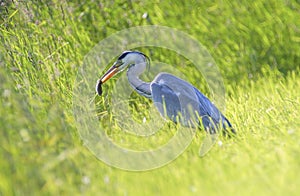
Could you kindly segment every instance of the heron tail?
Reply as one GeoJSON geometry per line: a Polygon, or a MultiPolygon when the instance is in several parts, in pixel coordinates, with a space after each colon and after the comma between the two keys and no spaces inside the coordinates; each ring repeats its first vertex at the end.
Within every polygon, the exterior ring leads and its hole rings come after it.
{"type": "Polygon", "coordinates": [[[223,126],[224,134],[229,136],[233,135],[237,134],[236,133],[235,129],[234,129],[229,121],[226,117],[224,117],[223,126]]]}

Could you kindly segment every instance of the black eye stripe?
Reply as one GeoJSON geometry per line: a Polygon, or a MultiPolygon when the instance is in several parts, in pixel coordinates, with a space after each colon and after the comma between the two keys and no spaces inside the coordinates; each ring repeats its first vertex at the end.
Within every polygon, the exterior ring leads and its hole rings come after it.
{"type": "Polygon", "coordinates": [[[127,54],[131,53],[131,51],[126,51],[122,53],[118,58],[118,60],[120,60],[124,58],[127,54]]]}
{"type": "Polygon", "coordinates": [[[144,54],[138,51],[124,51],[118,58],[118,60],[123,60],[121,59],[125,58],[126,55],[130,53],[136,53],[140,54],[144,56],[148,59],[150,58],[148,57],[144,54]]]}

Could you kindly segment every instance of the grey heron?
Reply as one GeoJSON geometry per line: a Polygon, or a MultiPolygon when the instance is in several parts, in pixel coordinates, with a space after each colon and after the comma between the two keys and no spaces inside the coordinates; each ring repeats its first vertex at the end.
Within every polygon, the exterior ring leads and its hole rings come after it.
{"type": "Polygon", "coordinates": [[[211,133],[216,133],[219,129],[224,131],[229,129],[232,133],[236,133],[229,121],[216,107],[207,97],[191,84],[175,76],[168,73],[159,73],[152,82],[148,82],[142,81],[139,77],[150,63],[149,57],[138,51],[124,51],[118,58],[116,61],[108,70],[97,82],[96,89],[98,95],[102,95],[102,84],[112,77],[116,74],[123,71],[128,67],[127,76],[129,83],[136,92],[145,97],[153,100],[154,104],[162,116],[168,118],[176,123],[180,123],[184,126],[196,127],[202,124],[205,130],[211,133]],[[192,120],[197,123],[191,123],[192,120]]]}

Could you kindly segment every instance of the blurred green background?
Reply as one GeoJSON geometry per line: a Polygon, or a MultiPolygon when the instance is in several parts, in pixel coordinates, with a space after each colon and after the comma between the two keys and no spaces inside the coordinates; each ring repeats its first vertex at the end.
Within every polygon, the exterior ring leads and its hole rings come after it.
{"type": "MultiPolygon", "coordinates": [[[[1,40],[0,55],[0,132],[0,195],[68,195],[72,194],[101,195],[165,195],[169,194],[190,195],[227,195],[231,194],[246,195],[296,195],[300,191],[299,184],[300,160],[299,156],[300,142],[300,126],[299,122],[300,96],[300,4],[298,0],[212,1],[108,1],[51,1],[37,0],[33,1],[0,1],[0,36],[1,40]],[[201,159],[197,154],[204,132],[198,133],[195,139],[182,156],[164,167],[145,172],[131,172],[113,168],[96,159],[82,143],[76,129],[72,112],[72,90],[78,68],[82,65],[85,55],[101,40],[114,33],[123,29],[142,25],[162,25],[178,29],[190,35],[204,45],[212,55],[222,74],[226,90],[226,114],[238,132],[237,137],[229,140],[221,138],[208,155],[201,159]]],[[[151,49],[151,59],[176,59],[175,53],[169,56],[151,49]]],[[[196,83],[198,79],[191,76],[191,83],[196,83]]],[[[106,103],[101,107],[106,112],[106,103]]]]}

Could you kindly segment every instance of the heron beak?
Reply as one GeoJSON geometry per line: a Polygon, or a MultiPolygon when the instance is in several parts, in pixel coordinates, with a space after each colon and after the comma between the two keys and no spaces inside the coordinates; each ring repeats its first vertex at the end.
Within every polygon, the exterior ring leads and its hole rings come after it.
{"type": "Polygon", "coordinates": [[[110,68],[109,69],[100,79],[101,84],[105,83],[106,81],[115,75],[118,71],[118,67],[115,62],[114,65],[110,68]]]}

